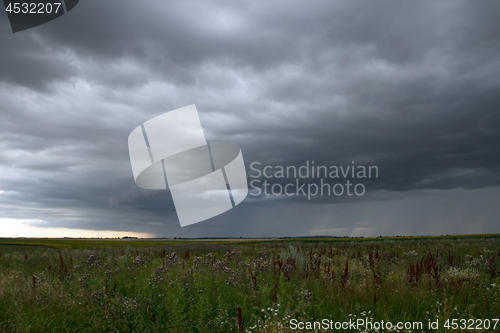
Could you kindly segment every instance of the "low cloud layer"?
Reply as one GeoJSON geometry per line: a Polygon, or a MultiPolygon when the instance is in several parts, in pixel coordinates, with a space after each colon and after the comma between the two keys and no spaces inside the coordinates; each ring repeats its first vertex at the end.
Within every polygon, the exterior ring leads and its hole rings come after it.
{"type": "Polygon", "coordinates": [[[498,2],[439,1],[435,2],[288,1],[261,3],[246,1],[187,1],[168,4],[162,1],[127,2],[108,0],[81,3],[65,16],[41,26],[12,35],[6,14],[0,15],[0,218],[35,220],[40,227],[147,232],[161,236],[282,236],[324,234],[340,235],[423,234],[466,232],[498,232],[498,213],[490,196],[497,196],[500,183],[500,75],[498,2]],[[138,189],[133,180],[127,148],[127,135],[138,125],[162,113],[195,103],[208,141],[231,141],[241,146],[247,167],[256,160],[264,165],[301,165],[313,159],[317,165],[377,165],[380,178],[365,181],[367,192],[364,197],[314,198],[250,197],[240,206],[212,220],[180,229],[170,192],[138,189]]]}

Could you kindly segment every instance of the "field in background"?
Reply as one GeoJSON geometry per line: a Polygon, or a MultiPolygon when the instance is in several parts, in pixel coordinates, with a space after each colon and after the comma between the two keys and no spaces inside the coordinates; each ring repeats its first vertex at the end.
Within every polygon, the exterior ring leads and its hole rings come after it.
{"type": "Polygon", "coordinates": [[[376,321],[420,321],[425,323],[439,319],[441,328],[433,332],[460,332],[468,330],[447,330],[442,327],[447,319],[496,319],[500,313],[500,285],[499,276],[500,234],[429,237],[284,239],[265,240],[237,239],[196,240],[190,239],[122,239],[0,239],[0,332],[70,332],[290,332],[290,318],[311,322],[325,318],[339,321],[369,317],[376,321]]]}
{"type": "Polygon", "coordinates": [[[203,243],[212,244],[234,244],[246,242],[268,242],[272,241],[283,242],[297,241],[304,242],[359,242],[388,241],[395,240],[399,241],[412,240],[448,240],[471,239],[495,239],[500,238],[500,234],[472,234],[470,235],[452,235],[430,236],[407,236],[367,238],[361,237],[352,238],[346,237],[324,237],[278,238],[197,238],[176,238],[172,239],[158,238],[124,238],[120,239],[104,238],[4,238],[0,238],[0,251],[9,251],[21,249],[33,250],[32,246],[38,246],[59,249],[84,249],[95,248],[118,247],[128,246],[136,248],[140,247],[161,246],[195,244],[203,243]]]}

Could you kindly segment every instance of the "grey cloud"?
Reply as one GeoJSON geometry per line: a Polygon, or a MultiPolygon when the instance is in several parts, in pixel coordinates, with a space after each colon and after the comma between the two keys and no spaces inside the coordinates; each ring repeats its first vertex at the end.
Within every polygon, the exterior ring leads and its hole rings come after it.
{"type": "MultiPolygon", "coordinates": [[[[123,230],[147,230],[158,234],[201,235],[208,233],[234,235],[258,235],[278,233],[262,225],[278,219],[280,228],[290,224],[297,233],[328,229],[330,222],[349,232],[358,232],[341,221],[364,222],[351,218],[351,209],[339,215],[332,206],[352,204],[366,212],[389,207],[400,216],[413,211],[391,196],[375,193],[396,193],[404,198],[415,191],[473,189],[486,191],[500,185],[499,136],[500,79],[498,2],[473,3],[464,1],[378,2],[285,1],[268,3],[241,1],[189,1],[166,4],[161,1],[135,2],[97,1],[80,3],[71,13],[37,28],[16,34],[0,33],[0,155],[1,185],[0,206],[4,216],[39,216],[48,225],[123,230]],[[307,159],[326,165],[366,164],[379,166],[380,178],[366,182],[370,193],[362,202],[341,197],[331,206],[326,197],[309,202],[296,198],[285,200],[247,199],[249,204],[203,224],[179,232],[170,192],[145,191],[134,186],[125,140],[132,129],[156,115],[193,103],[197,105],[208,141],[233,141],[241,146],[247,166],[254,161],[272,165],[302,165],[307,159]],[[304,227],[303,220],[331,221],[330,216],[337,216],[334,221],[304,227]],[[284,214],[292,207],[305,212],[301,214],[284,214]],[[231,227],[231,219],[240,221],[231,227]]],[[[414,219],[400,230],[416,233],[414,219]]],[[[6,26],[6,15],[0,15],[0,27],[6,26]]],[[[431,199],[436,193],[426,192],[431,199]]]]}

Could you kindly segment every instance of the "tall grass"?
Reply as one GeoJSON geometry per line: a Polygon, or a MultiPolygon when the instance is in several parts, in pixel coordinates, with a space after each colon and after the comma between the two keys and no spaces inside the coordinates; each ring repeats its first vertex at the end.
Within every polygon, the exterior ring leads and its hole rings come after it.
{"type": "Polygon", "coordinates": [[[337,321],[368,317],[376,321],[427,321],[438,319],[442,322],[449,318],[498,318],[500,311],[500,291],[499,270],[500,240],[495,238],[482,239],[417,239],[405,241],[392,240],[355,242],[301,241],[219,244],[172,245],[138,248],[128,246],[90,249],[47,249],[4,253],[0,255],[0,332],[251,332],[290,332],[290,318],[306,321],[329,319],[337,321]]]}

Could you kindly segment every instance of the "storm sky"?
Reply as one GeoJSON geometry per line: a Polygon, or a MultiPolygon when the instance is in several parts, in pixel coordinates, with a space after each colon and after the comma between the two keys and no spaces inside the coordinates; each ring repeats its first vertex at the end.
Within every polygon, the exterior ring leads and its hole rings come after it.
{"type": "MultiPolygon", "coordinates": [[[[5,12],[0,14],[0,236],[106,236],[131,235],[165,237],[260,237],[326,235],[345,236],[416,235],[500,232],[500,26],[498,1],[203,1],[162,1],[84,0],[68,14],[41,26],[13,34],[5,12]],[[363,181],[367,192],[362,196],[318,196],[309,200],[303,196],[248,196],[245,201],[225,214],[181,229],[169,191],[143,190],[134,183],[126,140],[133,129],[157,115],[196,103],[207,141],[229,141],[240,145],[250,182],[253,173],[249,164],[298,166],[312,160],[317,165],[376,165],[380,177],[363,181]]],[[[274,180],[284,184],[289,180],[274,180]]]]}

